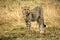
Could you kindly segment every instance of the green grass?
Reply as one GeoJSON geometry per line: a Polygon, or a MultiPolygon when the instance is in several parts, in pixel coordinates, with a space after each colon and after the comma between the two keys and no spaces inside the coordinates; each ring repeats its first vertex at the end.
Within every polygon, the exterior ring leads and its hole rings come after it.
{"type": "Polygon", "coordinates": [[[5,33],[0,33],[0,40],[60,40],[60,28],[58,27],[49,27],[44,29],[45,31],[45,33],[41,34],[37,31],[36,33],[36,31],[31,29],[30,31],[30,35],[27,31],[27,27],[25,27],[20,25],[18,26],[16,27],[18,28],[14,28],[10,31],[5,33]]]}

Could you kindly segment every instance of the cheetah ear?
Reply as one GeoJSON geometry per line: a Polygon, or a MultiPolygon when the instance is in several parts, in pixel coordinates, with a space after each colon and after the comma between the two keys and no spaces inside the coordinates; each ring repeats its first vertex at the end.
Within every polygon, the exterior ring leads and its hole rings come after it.
{"type": "Polygon", "coordinates": [[[21,6],[21,9],[23,9],[25,8],[21,6]]]}
{"type": "Polygon", "coordinates": [[[21,6],[21,9],[27,8],[31,8],[28,6],[21,6]]]}

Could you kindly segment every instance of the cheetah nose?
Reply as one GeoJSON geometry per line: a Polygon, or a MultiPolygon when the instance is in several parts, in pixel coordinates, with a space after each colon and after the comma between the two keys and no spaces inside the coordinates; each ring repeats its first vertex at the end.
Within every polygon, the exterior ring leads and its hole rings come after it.
{"type": "Polygon", "coordinates": [[[27,12],[26,14],[28,14],[27,12]]]}
{"type": "Polygon", "coordinates": [[[27,14],[30,12],[26,11],[26,15],[27,14]]]}

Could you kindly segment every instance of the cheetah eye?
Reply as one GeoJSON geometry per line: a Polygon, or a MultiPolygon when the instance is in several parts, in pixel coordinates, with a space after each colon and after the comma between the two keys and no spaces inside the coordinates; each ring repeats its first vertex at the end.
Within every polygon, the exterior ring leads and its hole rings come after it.
{"type": "Polygon", "coordinates": [[[24,10],[26,10],[25,8],[24,10]]]}
{"type": "Polygon", "coordinates": [[[28,8],[27,10],[29,10],[28,8]]]}

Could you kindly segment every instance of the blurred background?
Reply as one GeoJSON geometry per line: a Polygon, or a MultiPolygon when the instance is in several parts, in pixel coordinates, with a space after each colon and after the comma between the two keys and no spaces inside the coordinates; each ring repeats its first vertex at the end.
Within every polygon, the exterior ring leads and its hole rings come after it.
{"type": "MultiPolygon", "coordinates": [[[[23,18],[22,10],[21,7],[28,6],[30,6],[30,9],[32,9],[37,6],[41,6],[43,8],[44,20],[44,21],[48,28],[49,27],[54,27],[52,26],[57,27],[59,27],[60,25],[60,0],[0,0],[0,34],[1,34],[5,35],[3,33],[11,32],[11,31],[16,29],[14,28],[20,28],[20,26],[25,26],[26,28],[25,22],[23,18]]],[[[38,24],[36,22],[32,22],[32,24],[31,24],[33,28],[38,27],[38,24]]],[[[15,32],[16,32],[16,31],[15,30],[15,32]]]]}

